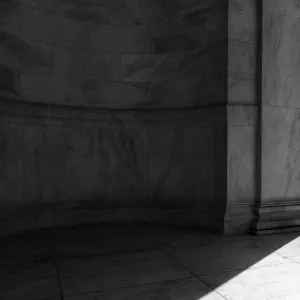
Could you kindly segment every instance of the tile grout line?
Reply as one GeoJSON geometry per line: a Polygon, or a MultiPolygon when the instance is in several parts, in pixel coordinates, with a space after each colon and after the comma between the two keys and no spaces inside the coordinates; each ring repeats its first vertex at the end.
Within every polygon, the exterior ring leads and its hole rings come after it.
{"type": "Polygon", "coordinates": [[[63,291],[61,279],[58,266],[57,254],[55,250],[54,251],[54,263],[55,265],[57,278],[60,291],[61,296],[61,300],[64,300],[64,296],[63,291]]]}
{"type": "Polygon", "coordinates": [[[174,279],[159,281],[152,282],[141,284],[125,286],[118,287],[100,290],[73,294],[68,294],[67,297],[80,296],[85,295],[96,294],[106,292],[116,291],[120,290],[136,288],[149,286],[159,284],[177,281],[190,279],[194,277],[184,277],[182,278],[174,279]]]}
{"type": "Polygon", "coordinates": [[[193,272],[186,267],[181,263],[175,259],[170,255],[162,249],[161,250],[162,254],[163,253],[170,259],[178,264],[183,268],[189,272],[193,277],[197,279],[205,285],[210,289],[215,292],[220,296],[226,300],[229,300],[225,297],[215,289],[207,283],[204,281],[193,272]]]}

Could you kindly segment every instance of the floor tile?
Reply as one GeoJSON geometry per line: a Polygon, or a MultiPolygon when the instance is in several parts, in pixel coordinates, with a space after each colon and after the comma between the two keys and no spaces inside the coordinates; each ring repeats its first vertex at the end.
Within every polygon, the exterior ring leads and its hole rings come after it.
{"type": "Polygon", "coordinates": [[[300,237],[296,237],[288,240],[285,240],[285,243],[278,246],[276,250],[276,253],[285,257],[294,257],[299,256],[300,258],[300,237]]]}
{"type": "Polygon", "coordinates": [[[47,262],[48,263],[44,263],[25,265],[17,266],[1,267],[0,272],[0,299],[7,300],[38,300],[51,299],[61,296],[55,265],[47,262]]]}
{"type": "Polygon", "coordinates": [[[277,264],[287,262],[284,258],[268,250],[261,247],[255,242],[246,240],[225,244],[216,244],[190,249],[165,249],[164,251],[188,269],[198,275],[206,275],[229,271],[246,269],[250,267],[259,267],[265,265],[277,264]]]}
{"type": "Polygon", "coordinates": [[[117,288],[153,283],[168,280],[172,280],[191,277],[191,274],[177,263],[173,261],[160,251],[145,251],[128,254],[84,259],[79,259],[59,262],[59,271],[64,295],[71,295],[117,288]]]}
{"type": "Polygon", "coordinates": [[[109,291],[98,293],[94,293],[82,295],[73,296],[63,298],[66,300],[136,300],[154,300],[152,299],[161,300],[167,300],[165,299],[175,300],[226,300],[221,296],[212,290],[202,282],[195,278],[186,279],[175,281],[168,281],[163,283],[153,284],[130,288],[121,289],[109,291]]]}
{"type": "Polygon", "coordinates": [[[228,300],[296,300],[300,299],[300,265],[293,263],[286,263],[284,264],[267,266],[253,269],[249,269],[242,272],[231,272],[224,274],[220,274],[209,276],[201,276],[201,279],[217,290],[222,295],[228,300]]]}

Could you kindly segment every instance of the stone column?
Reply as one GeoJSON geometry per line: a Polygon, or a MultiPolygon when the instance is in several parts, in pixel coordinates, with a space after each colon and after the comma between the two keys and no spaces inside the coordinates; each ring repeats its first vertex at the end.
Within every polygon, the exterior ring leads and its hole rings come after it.
{"type": "Polygon", "coordinates": [[[227,116],[227,153],[225,158],[226,162],[226,179],[227,183],[226,200],[226,210],[224,218],[224,233],[227,234],[248,232],[253,218],[252,210],[256,197],[256,183],[255,179],[256,167],[257,147],[256,143],[257,129],[256,123],[257,119],[258,104],[256,94],[256,59],[257,37],[256,26],[257,22],[256,5],[256,1],[252,0],[228,0],[228,84],[226,114],[227,116]]]}
{"type": "Polygon", "coordinates": [[[278,232],[299,230],[300,220],[300,103],[300,41],[299,37],[300,29],[300,6],[297,1],[287,0],[283,1],[264,0],[262,10],[262,73],[261,138],[261,198],[256,210],[257,217],[252,230],[257,234],[262,234],[278,232]]]}

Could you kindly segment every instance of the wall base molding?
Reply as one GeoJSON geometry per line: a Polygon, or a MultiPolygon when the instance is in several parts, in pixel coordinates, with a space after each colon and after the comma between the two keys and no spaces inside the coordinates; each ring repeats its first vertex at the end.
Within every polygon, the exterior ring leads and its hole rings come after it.
{"type": "Polygon", "coordinates": [[[76,226],[82,224],[117,223],[137,223],[158,224],[192,228],[199,228],[209,232],[222,233],[224,211],[223,207],[211,204],[200,199],[189,199],[185,200],[179,199],[163,199],[155,200],[138,198],[132,199],[119,199],[81,199],[80,201],[64,202],[52,202],[40,204],[25,205],[5,207],[0,208],[0,237],[30,230],[34,230],[55,227],[63,227],[76,226]]]}
{"type": "Polygon", "coordinates": [[[261,204],[260,206],[256,206],[254,209],[255,218],[251,228],[251,232],[256,235],[272,234],[276,233],[300,231],[300,200],[292,200],[286,199],[283,201],[279,201],[269,202],[266,204],[261,204]]]}
{"type": "Polygon", "coordinates": [[[248,234],[249,233],[251,229],[251,225],[253,221],[254,216],[253,213],[253,205],[250,203],[240,203],[238,204],[231,204],[227,205],[225,215],[224,217],[223,234],[226,235],[248,234]]]}

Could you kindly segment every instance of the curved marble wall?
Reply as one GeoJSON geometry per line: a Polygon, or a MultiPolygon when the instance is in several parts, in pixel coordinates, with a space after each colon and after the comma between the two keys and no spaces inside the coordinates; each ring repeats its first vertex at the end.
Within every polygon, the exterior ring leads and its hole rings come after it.
{"type": "Polygon", "coordinates": [[[125,109],[135,108],[144,109],[190,107],[205,106],[218,103],[225,103],[226,99],[227,62],[225,58],[227,51],[227,0],[192,0],[162,1],[145,0],[141,1],[131,0],[81,1],[47,0],[10,0],[0,2],[0,76],[6,78],[1,85],[1,91],[8,97],[32,102],[73,106],[125,109]]]}
{"type": "Polygon", "coordinates": [[[226,109],[221,107],[204,110],[200,107],[226,103],[227,93],[227,1],[213,0],[142,1],[130,0],[76,0],[72,1],[54,0],[11,0],[0,3],[0,196],[1,200],[0,227],[15,230],[90,221],[158,221],[200,226],[221,226],[224,200],[215,182],[221,160],[216,149],[226,149],[226,109]],[[213,218],[217,219],[215,223],[209,222],[213,218]]]}

